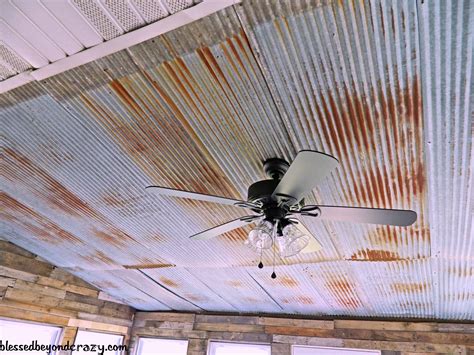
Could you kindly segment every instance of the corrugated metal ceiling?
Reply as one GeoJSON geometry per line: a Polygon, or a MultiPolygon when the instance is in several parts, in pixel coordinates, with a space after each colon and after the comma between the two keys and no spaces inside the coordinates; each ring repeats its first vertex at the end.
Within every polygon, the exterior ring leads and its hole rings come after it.
{"type": "MultiPolygon", "coordinates": [[[[470,2],[404,1],[246,1],[165,35],[37,83],[31,83],[1,96],[4,146],[2,212],[3,237],[73,272],[138,309],[285,313],[453,319],[474,319],[473,233],[472,228],[472,48],[474,5],[470,2]],[[382,227],[332,222],[304,221],[325,247],[319,252],[277,261],[277,280],[269,279],[270,268],[257,269],[258,256],[242,244],[249,229],[238,230],[209,241],[188,241],[189,235],[241,215],[234,207],[146,195],[142,187],[153,184],[245,199],[247,186],[264,177],[261,164],[266,158],[281,157],[291,161],[299,149],[315,149],[337,156],[342,166],[316,190],[310,200],[327,204],[414,209],[419,220],[410,228],[382,227]],[[159,264],[164,268],[139,268],[159,264]]],[[[271,255],[264,255],[264,263],[271,264],[271,255]]]]}

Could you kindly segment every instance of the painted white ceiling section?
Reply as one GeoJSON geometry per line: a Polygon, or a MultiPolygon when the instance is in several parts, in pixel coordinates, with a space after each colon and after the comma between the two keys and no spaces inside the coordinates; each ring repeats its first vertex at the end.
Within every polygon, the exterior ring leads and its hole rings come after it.
{"type": "Polygon", "coordinates": [[[129,47],[179,27],[239,2],[239,0],[205,0],[201,1],[191,0],[9,0],[0,2],[0,94],[33,80],[40,80],[129,47]],[[15,76],[29,71],[28,75],[15,76]]]}

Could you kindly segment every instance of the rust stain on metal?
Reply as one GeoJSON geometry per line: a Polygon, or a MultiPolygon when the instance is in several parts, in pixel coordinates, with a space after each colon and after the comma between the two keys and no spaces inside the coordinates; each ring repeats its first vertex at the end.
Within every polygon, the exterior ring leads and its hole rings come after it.
{"type": "Polygon", "coordinates": [[[123,232],[118,230],[114,228],[109,227],[105,231],[96,228],[92,228],[92,234],[96,237],[103,242],[114,246],[119,248],[124,247],[128,244],[127,243],[131,238],[123,232]]]}
{"type": "Polygon", "coordinates": [[[244,297],[243,300],[249,303],[257,303],[260,301],[256,298],[252,297],[244,297]]]}
{"type": "Polygon", "coordinates": [[[280,278],[279,277],[278,282],[283,286],[292,288],[294,287],[298,287],[299,285],[299,283],[295,280],[293,278],[286,276],[284,276],[280,278]]]}
{"type": "MultiPolygon", "coordinates": [[[[96,211],[70,191],[63,185],[54,179],[41,168],[36,165],[28,158],[8,148],[4,149],[6,165],[4,172],[4,176],[16,184],[20,183],[28,187],[33,180],[35,188],[33,193],[46,202],[52,208],[58,210],[71,216],[78,217],[87,221],[86,223],[93,221],[97,222],[107,231],[101,231],[94,229],[90,232],[95,236],[102,240],[110,243],[119,247],[123,247],[130,241],[135,241],[132,237],[117,228],[107,221],[105,217],[96,211]]],[[[82,243],[81,240],[62,230],[58,227],[54,225],[54,230],[60,235],[69,240],[82,243]]],[[[30,209],[24,211],[39,221],[45,218],[41,218],[30,209]]],[[[53,226],[52,222],[47,222],[49,226],[53,226]]]]}
{"type": "Polygon", "coordinates": [[[296,304],[311,305],[315,303],[311,297],[300,295],[302,296],[296,296],[289,298],[283,298],[281,301],[281,303],[286,304],[296,304]]]}
{"type": "Polygon", "coordinates": [[[394,244],[398,245],[400,243],[400,239],[399,230],[395,228],[388,226],[381,226],[370,232],[366,238],[370,241],[375,241],[376,244],[383,246],[387,244],[394,244]]]}
{"type": "Polygon", "coordinates": [[[227,284],[232,287],[239,288],[243,286],[242,282],[238,280],[229,280],[225,282],[227,283],[225,284],[227,284]]]}
{"type": "Polygon", "coordinates": [[[80,216],[84,213],[93,213],[90,207],[84,202],[72,193],[64,186],[49,175],[41,168],[36,165],[28,158],[8,148],[4,148],[4,154],[5,158],[4,163],[4,176],[11,181],[15,183],[22,183],[28,186],[33,179],[36,185],[41,187],[41,192],[36,192],[37,194],[41,193],[47,202],[51,207],[73,216],[80,216]]]}
{"type": "Polygon", "coordinates": [[[137,114],[144,115],[146,114],[120,82],[121,81],[115,80],[110,83],[110,86],[115,92],[123,101],[126,106],[134,110],[137,114]]]}
{"type": "MultiPolygon", "coordinates": [[[[415,75],[408,83],[406,88],[402,89],[398,81],[394,88],[388,85],[384,90],[381,86],[369,87],[368,94],[353,95],[357,91],[353,83],[351,90],[346,85],[340,90],[316,93],[321,105],[316,105],[317,116],[321,117],[321,134],[324,140],[334,144],[334,151],[347,173],[349,184],[343,191],[347,202],[369,207],[393,208],[406,201],[416,206],[419,217],[416,224],[406,228],[408,238],[403,241],[407,243],[422,241],[426,243],[430,242],[430,232],[427,219],[423,214],[426,204],[426,189],[427,179],[423,156],[418,153],[423,150],[423,111],[419,77],[415,75]],[[385,154],[380,143],[387,144],[389,151],[392,147],[408,147],[408,155],[389,153],[383,165],[378,163],[355,167],[349,162],[354,154],[362,154],[370,157],[385,154]],[[380,102],[380,109],[371,109],[373,102],[380,102]]],[[[383,247],[385,245],[377,242],[389,242],[400,246],[401,234],[399,229],[382,228],[367,237],[383,247]]],[[[353,259],[374,260],[398,260],[401,258],[395,253],[382,250],[363,250],[353,255],[353,259]]]]}
{"type": "Polygon", "coordinates": [[[49,244],[56,245],[63,243],[72,243],[76,245],[84,245],[83,241],[77,237],[61,228],[53,222],[13,198],[7,194],[2,192],[0,195],[0,203],[1,209],[0,214],[4,219],[21,226],[31,233],[34,236],[49,244]]]}
{"type": "MultiPolygon", "coordinates": [[[[377,96],[381,103],[381,114],[385,116],[383,121],[384,125],[385,141],[397,147],[408,147],[413,146],[421,149],[424,143],[422,137],[422,104],[418,77],[414,76],[406,90],[398,87],[394,94],[389,86],[385,91],[380,90],[377,96]],[[412,134],[406,134],[400,131],[402,127],[412,134]]],[[[394,204],[394,201],[390,201],[391,192],[401,189],[406,194],[410,193],[419,199],[423,199],[426,187],[425,167],[421,158],[410,154],[410,164],[403,158],[388,163],[389,177],[385,171],[362,171],[362,178],[357,189],[365,192],[357,196],[358,201],[365,203],[370,203],[374,200],[384,202],[389,206],[394,204]],[[373,189],[375,196],[370,193],[369,186],[373,189]]],[[[368,152],[379,149],[375,140],[375,128],[372,122],[376,121],[377,117],[373,115],[367,109],[353,112],[353,121],[357,121],[358,131],[356,130],[354,135],[360,139],[354,143],[360,149],[364,149],[368,152]]],[[[366,98],[353,96],[346,92],[346,101],[353,99],[356,107],[368,107],[366,98]]]]}
{"type": "MultiPolygon", "coordinates": [[[[384,15],[380,16],[381,25],[382,33],[384,36],[386,35],[385,30],[384,16],[382,16],[384,15]]],[[[378,13],[383,14],[383,10],[382,3],[379,3],[380,12],[378,13]]]]}
{"type": "Polygon", "coordinates": [[[303,304],[308,305],[314,304],[314,302],[311,297],[305,296],[298,296],[296,297],[295,298],[296,302],[303,304]]]}
{"type": "Polygon", "coordinates": [[[361,306],[361,303],[357,296],[355,291],[354,284],[350,281],[344,278],[340,278],[331,279],[326,282],[326,285],[333,296],[338,305],[346,308],[355,309],[361,306]]]}
{"type": "Polygon", "coordinates": [[[176,282],[166,277],[163,276],[159,278],[160,282],[161,282],[165,285],[169,287],[176,288],[180,287],[179,286],[176,282]]]}
{"type": "Polygon", "coordinates": [[[448,268],[448,272],[459,277],[470,277],[474,276],[474,267],[465,266],[464,268],[456,266],[453,266],[448,268]]]}
{"type": "Polygon", "coordinates": [[[90,264],[95,265],[98,263],[103,263],[109,265],[117,265],[116,262],[103,252],[99,250],[96,250],[93,255],[79,255],[79,259],[80,258],[85,261],[86,265],[90,264]]]}
{"type": "Polygon", "coordinates": [[[227,88],[231,88],[225,76],[214,57],[212,53],[208,47],[204,47],[197,50],[197,54],[200,58],[207,68],[209,72],[213,77],[216,82],[221,88],[224,92],[225,89],[223,85],[224,83],[227,88]]]}
{"type": "Polygon", "coordinates": [[[353,260],[376,261],[388,261],[403,260],[396,252],[384,250],[377,250],[365,249],[363,250],[359,250],[351,256],[352,261],[353,260]]]}
{"type": "MultiPolygon", "coordinates": [[[[423,144],[422,124],[423,118],[419,78],[415,75],[403,91],[398,85],[396,92],[392,92],[392,88],[369,87],[369,97],[364,94],[358,95],[351,94],[357,91],[352,83],[351,91],[345,84],[341,91],[320,92],[316,94],[321,104],[316,106],[317,116],[322,117],[320,131],[325,140],[334,144],[335,153],[345,167],[350,179],[354,182],[344,193],[348,201],[371,207],[375,205],[388,208],[400,202],[392,199],[397,196],[396,191],[400,191],[402,198],[417,198],[423,208],[426,197],[426,176],[423,158],[410,152],[407,160],[404,156],[393,159],[391,154],[385,165],[381,166],[369,164],[366,168],[360,167],[356,171],[347,164],[346,159],[361,151],[370,156],[383,154],[379,141],[382,137],[388,145],[398,147],[413,147],[417,150],[422,150],[423,144]],[[374,101],[380,101],[381,110],[371,110],[374,101]]],[[[424,220],[420,218],[419,225],[424,225],[424,220]]]]}
{"type": "Polygon", "coordinates": [[[206,302],[207,300],[208,299],[200,295],[190,294],[184,294],[183,297],[188,300],[195,302],[206,302]]]}
{"type": "Polygon", "coordinates": [[[222,234],[219,238],[222,238],[242,244],[247,239],[249,231],[249,227],[242,227],[227,233],[222,234]]]}
{"type": "Polygon", "coordinates": [[[392,290],[398,293],[413,293],[422,292],[432,286],[426,283],[397,283],[391,285],[392,290]]]}
{"type": "Polygon", "coordinates": [[[101,201],[107,206],[115,208],[120,208],[127,207],[129,203],[129,201],[125,200],[121,195],[114,191],[112,192],[104,193],[101,198],[101,201]]]}

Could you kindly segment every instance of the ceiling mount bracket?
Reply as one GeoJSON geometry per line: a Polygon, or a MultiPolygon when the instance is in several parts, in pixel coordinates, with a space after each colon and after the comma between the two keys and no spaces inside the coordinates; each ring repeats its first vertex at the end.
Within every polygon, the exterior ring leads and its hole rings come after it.
{"type": "Polygon", "coordinates": [[[282,159],[276,158],[272,158],[265,161],[263,167],[266,174],[269,178],[276,180],[281,180],[281,179],[284,175],[288,169],[290,165],[289,163],[282,159]]]}

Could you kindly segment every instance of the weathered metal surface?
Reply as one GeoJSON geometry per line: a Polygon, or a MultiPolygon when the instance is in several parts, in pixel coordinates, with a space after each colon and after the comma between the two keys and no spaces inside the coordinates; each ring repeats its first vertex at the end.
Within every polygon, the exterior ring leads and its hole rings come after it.
{"type": "Polygon", "coordinates": [[[420,40],[423,63],[422,71],[423,83],[423,102],[425,113],[427,166],[429,170],[428,183],[430,225],[433,236],[431,244],[431,254],[435,261],[433,279],[436,300],[434,305],[436,314],[441,317],[449,317],[455,314],[461,318],[472,317],[474,296],[474,276],[472,271],[474,266],[473,195],[473,174],[474,160],[472,140],[473,134],[474,100],[472,78],[473,67],[474,5],[471,0],[445,3],[434,1],[427,1],[420,6],[420,40]]]}
{"type": "Polygon", "coordinates": [[[273,280],[270,276],[273,269],[271,264],[265,264],[265,268],[259,269],[254,267],[246,269],[250,276],[260,285],[261,285],[286,313],[305,314],[334,314],[334,308],[329,305],[326,300],[315,287],[315,284],[308,273],[306,272],[307,264],[303,264],[287,266],[276,266],[275,271],[277,278],[273,280]]]}
{"type": "Polygon", "coordinates": [[[228,303],[231,304],[234,310],[236,309],[240,312],[249,312],[253,313],[257,312],[274,313],[282,312],[284,309],[269,295],[267,291],[246,272],[245,268],[191,268],[187,270],[228,303]]]}
{"type": "Polygon", "coordinates": [[[142,269],[141,272],[162,285],[169,289],[173,292],[203,309],[211,311],[239,311],[219,295],[219,288],[213,287],[209,287],[185,268],[177,267],[176,268],[142,269]]]}
{"type": "Polygon", "coordinates": [[[441,5],[437,1],[396,1],[287,1],[246,1],[180,29],[38,83],[31,83],[0,96],[3,146],[1,214],[4,237],[70,271],[137,308],[346,315],[361,316],[473,319],[472,146],[472,42],[474,7],[469,0],[441,5]],[[321,221],[304,218],[304,223],[324,247],[318,252],[276,261],[279,278],[270,280],[271,251],[263,254],[265,269],[256,269],[259,257],[243,244],[250,226],[208,241],[189,241],[188,236],[246,213],[237,208],[145,194],[144,187],[152,184],[244,199],[248,185],[263,178],[262,161],[275,156],[291,161],[300,149],[317,149],[336,156],[342,164],[306,201],[312,203],[414,209],[419,220],[409,228],[385,227],[321,221]]]}

